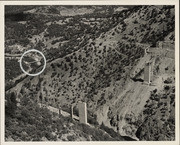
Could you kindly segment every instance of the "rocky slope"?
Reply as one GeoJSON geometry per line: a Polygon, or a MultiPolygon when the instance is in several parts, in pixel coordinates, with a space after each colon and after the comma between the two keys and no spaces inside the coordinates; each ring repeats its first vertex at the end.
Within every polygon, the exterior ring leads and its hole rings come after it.
{"type": "MultiPolygon", "coordinates": [[[[136,139],[149,140],[160,139],[158,138],[148,137],[142,133],[148,122],[148,116],[152,121],[152,116],[144,112],[148,103],[153,101],[153,99],[149,100],[154,90],[157,90],[157,95],[165,94],[168,98],[169,94],[164,93],[165,81],[170,77],[171,80],[170,87],[174,87],[174,49],[173,44],[160,48],[157,42],[165,40],[174,42],[174,6],[168,6],[159,7],[155,6],[135,6],[123,10],[119,12],[114,12],[112,7],[107,8],[106,12],[99,8],[98,11],[92,11],[92,6],[87,14],[82,13],[76,17],[72,14],[62,18],[55,15],[53,19],[46,15],[48,8],[44,9],[40,8],[34,10],[47,17],[43,22],[43,26],[39,31],[35,30],[36,35],[32,34],[28,39],[33,47],[40,49],[45,53],[48,60],[47,66],[44,72],[40,76],[34,77],[27,77],[8,90],[6,93],[16,91],[19,98],[22,96],[28,96],[36,101],[39,96],[41,100],[52,106],[60,106],[65,109],[70,107],[70,104],[75,103],[79,100],[87,101],[88,109],[92,114],[92,116],[97,116],[97,120],[99,124],[104,124],[118,132],[124,136],[129,136],[136,139]],[[146,62],[152,62],[152,71],[153,76],[151,85],[143,84],[143,69],[146,62]],[[148,54],[143,53],[145,48],[149,48],[148,54]],[[106,14],[103,18],[102,14],[106,14]]],[[[160,99],[159,98],[158,103],[166,102],[169,106],[167,111],[174,112],[173,101],[160,99]]],[[[159,140],[174,140],[174,137],[169,137],[163,134],[163,137],[159,140]]],[[[167,116],[165,121],[159,119],[163,124],[169,121],[167,116]]],[[[173,127],[169,129],[174,134],[173,127]]],[[[26,23],[32,23],[29,19],[26,23]]],[[[154,117],[159,114],[155,112],[154,117]]],[[[154,105],[150,105],[151,110],[154,105]]],[[[73,8],[75,12],[78,9],[73,8]]],[[[57,7],[55,10],[60,11],[57,7]]],[[[8,26],[7,29],[12,30],[8,26]]],[[[160,130],[158,126],[156,130],[160,130]]],[[[35,11],[29,11],[32,13],[35,11]]]]}
{"type": "Polygon", "coordinates": [[[6,127],[5,132],[5,140],[9,142],[10,141],[46,141],[102,141],[100,140],[109,141],[123,141],[130,140],[130,138],[121,136],[117,133],[111,129],[103,125],[99,126],[96,126],[81,124],[76,120],[71,118],[69,115],[65,117],[62,115],[59,116],[58,114],[50,112],[47,108],[40,107],[37,103],[32,101],[31,99],[26,96],[21,98],[20,104],[16,102],[14,93],[10,93],[12,94],[8,94],[10,98],[6,105],[6,116],[5,123],[6,127]]]}

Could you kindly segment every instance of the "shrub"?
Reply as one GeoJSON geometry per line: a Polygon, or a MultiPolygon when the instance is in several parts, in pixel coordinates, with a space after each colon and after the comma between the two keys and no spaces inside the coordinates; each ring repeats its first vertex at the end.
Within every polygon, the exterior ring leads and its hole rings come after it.
{"type": "Polygon", "coordinates": [[[164,90],[169,90],[171,88],[168,86],[164,86],[164,90]]]}
{"type": "Polygon", "coordinates": [[[173,81],[169,78],[166,78],[168,79],[163,82],[167,84],[173,83],[171,82],[173,81]]]}
{"type": "Polygon", "coordinates": [[[76,136],[72,135],[71,136],[67,136],[68,141],[75,141],[76,140],[76,136]]]}

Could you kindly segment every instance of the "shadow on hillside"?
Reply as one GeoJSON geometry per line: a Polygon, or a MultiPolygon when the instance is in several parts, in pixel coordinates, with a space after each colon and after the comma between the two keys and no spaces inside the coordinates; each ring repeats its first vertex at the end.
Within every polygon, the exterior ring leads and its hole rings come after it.
{"type": "Polygon", "coordinates": [[[130,78],[135,82],[144,82],[144,80],[140,78],[130,78]]]}

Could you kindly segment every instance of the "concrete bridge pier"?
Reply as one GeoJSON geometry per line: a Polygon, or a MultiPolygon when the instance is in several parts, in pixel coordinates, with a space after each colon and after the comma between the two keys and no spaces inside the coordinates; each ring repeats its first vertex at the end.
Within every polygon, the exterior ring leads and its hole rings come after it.
{"type": "Polygon", "coordinates": [[[84,102],[78,102],[79,116],[79,122],[85,124],[87,124],[87,110],[86,103],[84,102]]]}

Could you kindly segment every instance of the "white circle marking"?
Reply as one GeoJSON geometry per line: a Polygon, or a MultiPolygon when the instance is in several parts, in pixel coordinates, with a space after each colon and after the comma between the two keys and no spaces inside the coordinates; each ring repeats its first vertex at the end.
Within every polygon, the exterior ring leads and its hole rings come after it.
{"type": "Polygon", "coordinates": [[[31,49],[23,53],[23,55],[21,57],[19,63],[20,61],[20,67],[22,71],[26,74],[30,76],[36,76],[42,73],[46,67],[46,59],[43,53],[38,50],[34,49],[31,49]],[[23,67],[22,66],[22,58],[23,58],[25,54],[29,53],[30,52],[37,52],[42,55],[42,56],[44,60],[44,65],[43,69],[39,72],[35,74],[31,74],[25,71],[23,67]]]}

